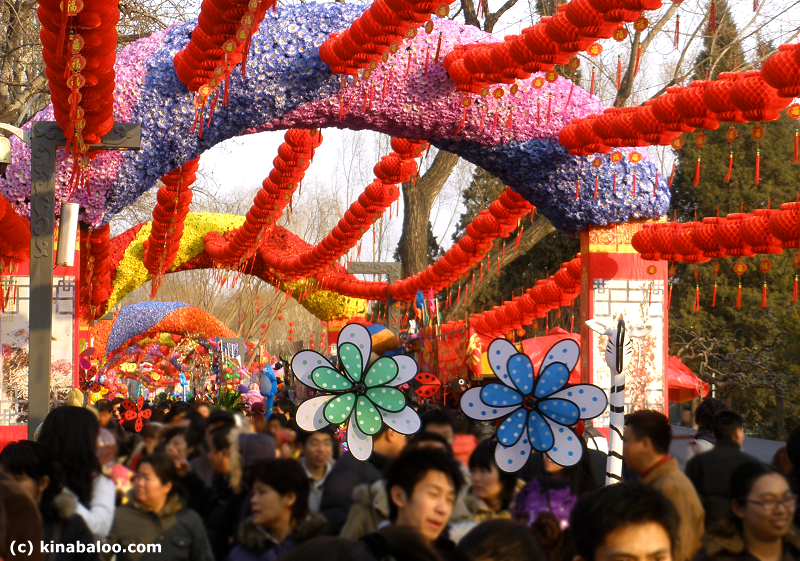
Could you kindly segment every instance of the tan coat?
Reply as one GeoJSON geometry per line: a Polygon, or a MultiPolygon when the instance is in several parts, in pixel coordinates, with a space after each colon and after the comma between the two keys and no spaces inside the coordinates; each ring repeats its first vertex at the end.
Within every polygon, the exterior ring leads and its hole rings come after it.
{"type": "Polygon", "coordinates": [[[690,480],[679,470],[677,460],[673,458],[655,468],[641,480],[644,484],[658,491],[668,499],[674,506],[680,518],[680,522],[673,560],[678,561],[686,561],[692,558],[701,546],[701,540],[704,533],[704,523],[705,513],[696,491],[690,480]]]}

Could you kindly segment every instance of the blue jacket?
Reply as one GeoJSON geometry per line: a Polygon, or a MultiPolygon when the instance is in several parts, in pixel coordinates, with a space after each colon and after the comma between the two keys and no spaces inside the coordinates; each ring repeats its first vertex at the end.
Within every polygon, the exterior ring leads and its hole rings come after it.
{"type": "Polygon", "coordinates": [[[239,544],[231,552],[228,557],[228,561],[275,561],[283,555],[301,543],[322,535],[325,527],[325,519],[319,514],[313,513],[307,518],[298,524],[292,533],[281,543],[276,543],[265,528],[255,525],[250,517],[241,525],[238,536],[239,544]]]}

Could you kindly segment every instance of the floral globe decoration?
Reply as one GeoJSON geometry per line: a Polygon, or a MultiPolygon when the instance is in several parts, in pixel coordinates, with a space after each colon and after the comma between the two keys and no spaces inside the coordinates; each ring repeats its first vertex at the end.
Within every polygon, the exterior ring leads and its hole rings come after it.
{"type": "Polygon", "coordinates": [[[467,390],[459,401],[465,414],[472,419],[484,421],[503,419],[497,429],[498,444],[495,450],[495,459],[499,468],[508,472],[516,472],[525,465],[532,451],[544,452],[555,464],[569,466],[579,463],[582,453],[580,438],[571,427],[580,421],[595,418],[605,411],[607,404],[607,394],[599,387],[589,384],[567,386],[570,374],[580,358],[580,346],[572,339],[558,341],[545,354],[537,377],[530,357],[517,351],[516,347],[506,339],[495,339],[488,348],[488,361],[498,381],[467,390]]]}
{"type": "Polygon", "coordinates": [[[406,436],[415,433],[420,428],[420,421],[416,412],[408,406],[404,393],[399,387],[411,381],[417,374],[417,362],[407,356],[381,357],[371,364],[372,345],[370,333],[362,324],[349,324],[340,331],[337,343],[338,355],[341,365],[340,371],[322,355],[312,350],[304,350],[294,356],[291,366],[298,381],[316,392],[317,396],[303,402],[297,410],[296,421],[301,429],[312,432],[330,425],[346,425],[346,441],[350,451],[356,459],[364,461],[372,455],[374,438],[387,427],[406,436]]]}

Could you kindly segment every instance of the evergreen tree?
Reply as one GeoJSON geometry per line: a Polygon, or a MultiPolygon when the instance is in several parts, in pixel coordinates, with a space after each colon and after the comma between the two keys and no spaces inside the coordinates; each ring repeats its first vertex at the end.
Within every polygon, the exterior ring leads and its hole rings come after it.
{"type": "MultiPolygon", "coordinates": [[[[749,387],[756,384],[756,377],[717,392],[746,417],[749,427],[766,437],[784,437],[783,418],[796,418],[800,409],[786,400],[786,388],[797,385],[800,348],[783,334],[796,330],[798,304],[790,305],[795,272],[792,260],[796,251],[786,250],[780,255],[761,255],[742,259],[748,269],[741,277],[742,288],[741,309],[736,307],[740,277],[733,271],[737,258],[719,259],[719,275],[714,274],[714,263],[695,265],[675,264],[669,322],[678,331],[727,342],[727,348],[720,348],[720,356],[745,348],[762,350],[756,357],[762,362],[754,365],[785,372],[785,380],[772,389],[749,387]],[[761,309],[762,291],[765,280],[768,286],[768,308],[761,309]],[[758,268],[766,258],[772,265],[766,277],[758,268]],[[700,311],[695,311],[695,294],[700,289],[700,311]],[[711,307],[715,280],[717,284],[716,304],[711,307]]],[[[785,118],[773,122],[738,124],[721,123],[719,129],[683,134],[685,146],[676,153],[676,165],[672,193],[673,218],[683,222],[761,208],[778,208],[781,203],[795,200],[800,180],[800,166],[791,165],[795,123],[785,118]],[[755,185],[755,164],[760,148],[760,183],[755,185]],[[757,143],[752,134],[757,125],[763,127],[764,137],[757,143]],[[699,185],[694,186],[695,172],[699,155],[701,159],[699,185]],[[731,153],[734,159],[729,181],[725,181],[731,153]],[[733,129],[736,133],[735,142],[729,143],[725,135],[733,129]],[[696,142],[701,133],[706,143],[699,149],[696,142]]],[[[699,56],[701,79],[709,67],[713,78],[743,62],[741,45],[732,44],[737,34],[725,0],[717,0],[718,31],[716,36],[705,38],[705,50],[699,56]]],[[[670,339],[671,353],[677,353],[684,338],[670,339]]],[[[698,369],[701,363],[699,359],[688,361],[689,366],[698,369]]]]}

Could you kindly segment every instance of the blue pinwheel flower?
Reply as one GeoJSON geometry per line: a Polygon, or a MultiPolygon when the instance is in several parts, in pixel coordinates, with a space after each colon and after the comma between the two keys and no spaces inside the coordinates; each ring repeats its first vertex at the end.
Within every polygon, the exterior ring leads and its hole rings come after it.
{"type": "Polygon", "coordinates": [[[580,358],[580,346],[572,339],[561,340],[548,350],[536,377],[531,359],[519,351],[506,339],[497,339],[488,346],[488,361],[498,381],[468,390],[461,398],[461,407],[467,416],[477,420],[493,420],[503,418],[497,430],[498,445],[495,450],[495,458],[499,467],[505,471],[513,472],[519,470],[526,462],[532,450],[545,453],[556,463],[563,466],[575,465],[580,459],[582,452],[580,438],[571,428],[580,420],[592,419],[602,414],[607,405],[607,396],[601,388],[588,384],[567,386],[570,374],[580,358]]]}

